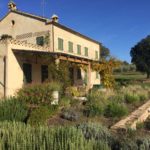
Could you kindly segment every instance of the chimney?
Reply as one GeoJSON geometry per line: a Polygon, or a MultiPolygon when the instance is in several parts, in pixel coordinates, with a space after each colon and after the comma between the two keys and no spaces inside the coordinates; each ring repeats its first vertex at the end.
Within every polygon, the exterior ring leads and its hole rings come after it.
{"type": "Polygon", "coordinates": [[[9,11],[16,10],[17,10],[16,4],[11,0],[10,1],[8,4],[8,7],[9,11]]]}
{"type": "Polygon", "coordinates": [[[51,19],[53,22],[57,22],[58,24],[59,18],[58,16],[54,14],[51,18],[51,19]]]}

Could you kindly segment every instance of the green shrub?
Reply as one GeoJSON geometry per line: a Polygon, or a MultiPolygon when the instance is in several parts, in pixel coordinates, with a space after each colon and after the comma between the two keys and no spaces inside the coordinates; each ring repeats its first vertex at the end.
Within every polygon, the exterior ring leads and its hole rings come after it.
{"type": "Polygon", "coordinates": [[[94,145],[93,150],[111,150],[111,149],[108,144],[108,143],[102,140],[98,141],[96,141],[94,145]]]}
{"type": "Polygon", "coordinates": [[[62,118],[70,121],[77,121],[78,120],[80,116],[79,117],[79,112],[78,114],[75,110],[71,109],[67,109],[63,110],[63,111],[61,115],[62,118]]]}
{"type": "Polygon", "coordinates": [[[111,97],[115,95],[115,92],[112,90],[103,91],[99,90],[92,90],[88,95],[88,99],[89,101],[100,102],[98,101],[102,102],[101,101],[104,103],[106,103],[107,100],[111,97]]]}
{"type": "Polygon", "coordinates": [[[92,123],[83,123],[85,124],[80,124],[76,127],[79,129],[81,129],[86,139],[93,139],[98,140],[98,141],[102,139],[107,142],[110,143],[112,142],[112,136],[108,129],[104,126],[100,125],[102,124],[92,123]]]}
{"type": "Polygon", "coordinates": [[[143,129],[144,127],[144,123],[142,122],[137,122],[136,125],[136,129],[143,129]]]}
{"type": "Polygon", "coordinates": [[[148,94],[141,93],[140,95],[139,93],[140,101],[144,101],[149,99],[149,98],[148,94]]]}
{"type": "Polygon", "coordinates": [[[142,137],[138,136],[140,137],[129,138],[131,137],[127,138],[123,138],[125,137],[123,135],[120,139],[119,137],[118,143],[119,143],[117,147],[122,150],[149,150],[150,146],[150,137],[148,136],[142,137]]]}
{"type": "Polygon", "coordinates": [[[80,93],[77,88],[78,87],[71,86],[70,88],[69,86],[66,90],[66,94],[71,97],[74,96],[74,97],[78,97],[80,94],[80,93]]]}
{"type": "Polygon", "coordinates": [[[18,98],[30,104],[51,104],[52,100],[53,100],[52,97],[52,92],[56,90],[60,91],[61,88],[59,87],[62,86],[58,83],[54,82],[50,83],[38,84],[33,85],[29,85],[19,90],[17,94],[18,98]]]}
{"type": "Polygon", "coordinates": [[[144,125],[147,130],[150,130],[150,117],[145,121],[144,125]]]}
{"type": "Polygon", "coordinates": [[[125,98],[123,94],[120,94],[116,93],[116,94],[110,97],[109,100],[112,101],[117,102],[115,103],[120,103],[125,102],[125,98]]]}
{"type": "Polygon", "coordinates": [[[132,85],[122,88],[120,92],[124,95],[127,103],[132,103],[130,104],[134,103],[138,103],[140,101],[144,101],[149,99],[149,93],[150,89],[149,88],[138,85],[133,85],[131,86],[132,85]]]}
{"type": "Polygon", "coordinates": [[[88,101],[87,101],[85,106],[84,115],[88,116],[86,117],[95,116],[99,116],[103,114],[105,107],[107,103],[107,100],[109,96],[106,94],[105,96],[105,93],[97,90],[95,90],[91,92],[88,96],[88,101]]]}
{"type": "Polygon", "coordinates": [[[23,101],[19,101],[21,100],[14,98],[16,97],[10,97],[10,98],[2,100],[0,103],[0,121],[8,120],[9,121],[21,121],[21,122],[25,121],[25,120],[27,117],[28,113],[28,109],[26,105],[23,101]]]}
{"type": "Polygon", "coordinates": [[[125,96],[125,99],[127,103],[132,103],[130,104],[135,103],[136,103],[140,101],[140,97],[138,95],[134,94],[128,94],[128,92],[125,96]]]}
{"type": "Polygon", "coordinates": [[[85,104],[88,106],[86,106],[84,111],[83,114],[88,117],[101,116],[103,114],[104,110],[104,105],[88,104],[85,104]]]}
{"type": "Polygon", "coordinates": [[[118,103],[114,101],[115,102],[110,102],[107,106],[105,110],[105,116],[110,117],[119,117],[119,118],[128,114],[128,110],[125,104],[119,103],[118,103]]]}
{"type": "Polygon", "coordinates": [[[138,150],[149,150],[150,148],[150,137],[148,136],[143,137],[145,138],[141,137],[139,137],[138,140],[137,138],[135,142],[136,142],[138,146],[138,150]]]}
{"type": "Polygon", "coordinates": [[[49,117],[53,115],[56,111],[57,110],[57,106],[41,106],[38,108],[33,109],[29,117],[28,122],[29,124],[34,126],[36,125],[44,124],[48,123],[46,122],[49,117]]]}
{"type": "Polygon", "coordinates": [[[59,105],[63,107],[65,107],[65,108],[70,106],[71,101],[69,97],[62,97],[59,102],[59,105]]]}

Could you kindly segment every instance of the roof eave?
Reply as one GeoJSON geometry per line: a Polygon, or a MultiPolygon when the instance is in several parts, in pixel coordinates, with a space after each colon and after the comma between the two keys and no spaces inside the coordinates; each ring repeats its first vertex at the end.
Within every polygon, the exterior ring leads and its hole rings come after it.
{"type": "Polygon", "coordinates": [[[86,39],[99,45],[101,44],[101,43],[95,40],[91,39],[91,38],[84,35],[76,31],[61,24],[53,21],[49,21],[51,22],[47,22],[46,24],[51,24],[56,26],[60,28],[70,32],[81,37],[86,39]]]}

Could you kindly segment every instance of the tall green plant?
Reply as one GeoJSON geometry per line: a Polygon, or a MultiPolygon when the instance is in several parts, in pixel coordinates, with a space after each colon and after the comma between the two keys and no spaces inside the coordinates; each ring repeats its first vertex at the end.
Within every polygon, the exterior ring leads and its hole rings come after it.
{"type": "Polygon", "coordinates": [[[4,120],[13,121],[21,121],[21,122],[25,121],[26,118],[28,114],[28,109],[26,105],[23,101],[20,101],[20,100],[13,97],[6,99],[1,101],[0,104],[0,121],[6,121],[4,120]]]}
{"type": "Polygon", "coordinates": [[[3,150],[9,149],[20,150],[28,150],[26,149],[34,150],[38,149],[43,150],[90,150],[99,150],[97,149],[104,150],[110,150],[109,146],[108,146],[107,142],[103,141],[104,140],[95,141],[94,139],[88,140],[85,138],[81,130],[74,127],[52,127],[50,128],[46,126],[40,126],[36,128],[34,128],[29,125],[13,122],[12,123],[8,122],[3,122],[5,123],[0,123],[0,136],[1,134],[0,138],[0,149],[3,150]]]}

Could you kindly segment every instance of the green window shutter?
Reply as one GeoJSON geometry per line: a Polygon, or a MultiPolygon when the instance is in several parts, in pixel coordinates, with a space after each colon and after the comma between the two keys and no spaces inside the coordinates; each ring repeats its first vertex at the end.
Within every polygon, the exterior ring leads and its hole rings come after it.
{"type": "Polygon", "coordinates": [[[85,56],[88,56],[88,49],[89,48],[85,47],[85,56]]]}
{"type": "Polygon", "coordinates": [[[69,41],[68,44],[68,51],[72,53],[73,51],[73,43],[69,41]]]}
{"type": "Polygon", "coordinates": [[[62,50],[63,52],[63,39],[59,38],[58,39],[58,50],[62,50]]]}
{"type": "Polygon", "coordinates": [[[42,46],[44,45],[44,37],[42,36],[38,37],[36,39],[36,44],[42,46]]]}
{"type": "Polygon", "coordinates": [[[96,79],[99,79],[99,72],[96,72],[96,79]]]}
{"type": "Polygon", "coordinates": [[[98,59],[98,51],[95,51],[95,59],[98,59]]]}
{"type": "Polygon", "coordinates": [[[80,55],[81,55],[81,46],[79,45],[77,45],[77,54],[80,55]]]}

